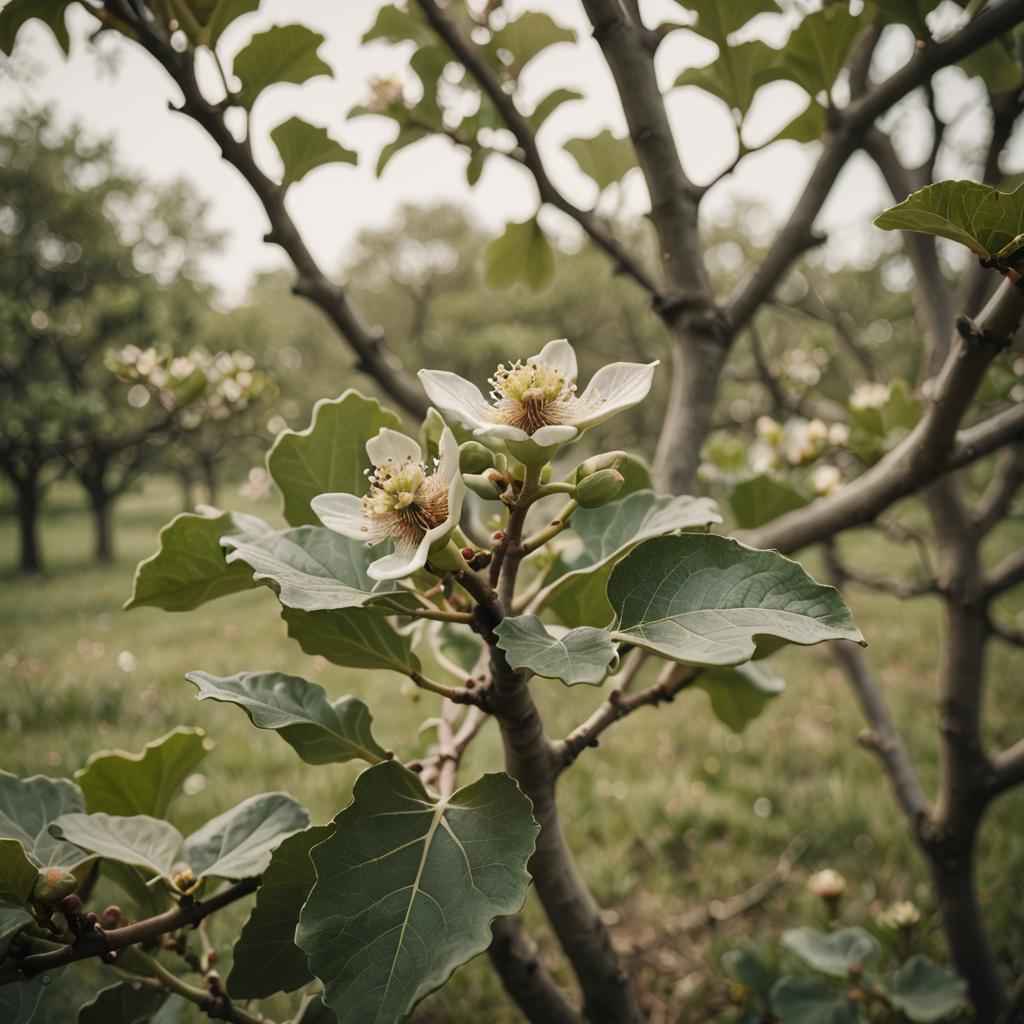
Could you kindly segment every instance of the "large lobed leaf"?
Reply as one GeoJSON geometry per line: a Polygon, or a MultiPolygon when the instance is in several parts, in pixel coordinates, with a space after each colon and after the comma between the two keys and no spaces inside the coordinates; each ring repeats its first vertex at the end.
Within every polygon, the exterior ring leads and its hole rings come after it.
{"type": "Polygon", "coordinates": [[[581,544],[581,550],[566,562],[566,571],[548,584],[537,598],[537,606],[548,608],[567,625],[605,627],[612,619],[612,610],[606,598],[606,585],[613,566],[629,549],[645,539],[678,530],[705,527],[722,522],[714,502],[705,498],[659,496],[644,488],[600,508],[578,510],[572,520],[572,527],[581,544]]]}
{"type": "Polygon", "coordinates": [[[979,257],[986,258],[1001,255],[1007,259],[1024,241],[1020,236],[1024,233],[1024,185],[1009,193],[1004,193],[991,186],[968,181],[943,181],[928,186],[910,195],[906,200],[882,213],[874,222],[881,229],[919,232],[943,237],[967,246],[979,257]]]}
{"type": "Polygon", "coordinates": [[[759,716],[769,702],[785,690],[785,680],[763,662],[752,662],[734,666],[719,666],[704,668],[693,684],[708,694],[713,712],[718,719],[734,732],[741,733],[750,722],[759,716]]]}
{"type": "Polygon", "coordinates": [[[160,818],[164,817],[172,799],[184,781],[205,757],[213,745],[201,728],[178,727],[166,735],[146,745],[141,753],[135,754],[122,751],[104,751],[93,753],[74,776],[85,797],[86,808],[90,813],[99,812],[123,816],[142,814],[160,818]]]}
{"type": "Polygon", "coordinates": [[[572,30],[559,25],[548,15],[540,12],[528,11],[510,20],[492,35],[490,46],[509,55],[507,67],[513,75],[518,76],[527,64],[549,47],[562,42],[574,42],[577,34],[572,30]]]}
{"type": "Polygon", "coordinates": [[[270,134],[282,160],[284,171],[281,184],[285,187],[301,180],[314,169],[332,163],[357,163],[357,154],[330,137],[326,129],[311,124],[298,117],[292,117],[273,129],[270,134]]]}
{"type": "Polygon", "coordinates": [[[324,983],[326,1003],[335,1011],[340,1024],[388,1024],[401,1020],[418,1000],[442,984],[455,968],[486,948],[491,940],[489,927],[493,918],[518,912],[524,900],[529,880],[525,864],[532,853],[538,828],[532,818],[530,802],[506,774],[490,774],[440,801],[428,793],[418,777],[396,762],[384,762],[365,771],[356,782],[352,803],[335,818],[335,833],[311,851],[318,878],[302,911],[295,941],[308,954],[311,971],[324,983]]]}
{"type": "Polygon", "coordinates": [[[260,874],[269,861],[271,852],[285,837],[308,826],[308,812],[292,798],[285,793],[267,793],[251,797],[224,813],[212,819],[185,839],[172,824],[146,815],[116,816],[103,813],[89,814],[76,813],[61,815],[50,827],[52,834],[89,852],[156,876],[169,877],[178,862],[184,860],[198,879],[213,877],[234,880],[260,874]]]}
{"type": "Polygon", "coordinates": [[[706,66],[685,69],[676,79],[674,87],[695,86],[716,96],[734,110],[745,116],[751,105],[758,89],[776,76],[780,53],[759,40],[754,40],[732,46],[723,46],[718,57],[706,66]]]}
{"type": "Polygon", "coordinates": [[[574,159],[582,172],[593,180],[601,192],[621,180],[626,174],[636,166],[636,155],[628,135],[618,139],[606,128],[593,137],[571,139],[564,144],[564,148],[574,159]]]}
{"type": "Polygon", "coordinates": [[[277,26],[253,36],[249,43],[235,57],[233,71],[242,84],[236,96],[238,104],[250,109],[262,91],[275,83],[290,83],[299,84],[319,75],[332,75],[331,68],[318,56],[317,51],[324,40],[323,36],[302,25],[277,26]]]}
{"type": "Polygon", "coordinates": [[[837,990],[818,978],[799,976],[785,976],[776,983],[771,992],[771,1007],[780,1024],[859,1024],[863,1019],[858,1006],[848,1000],[845,993],[837,990]]]}
{"type": "Polygon", "coordinates": [[[926,956],[918,954],[910,959],[890,977],[887,987],[892,1005],[910,1020],[922,1024],[933,1024],[949,1017],[966,1006],[967,988],[965,981],[942,967],[926,956]]]}
{"type": "Polygon", "coordinates": [[[394,596],[399,588],[394,582],[379,583],[368,576],[367,567],[380,555],[364,543],[344,537],[322,526],[302,526],[283,531],[268,533],[256,538],[225,538],[226,546],[232,549],[227,556],[227,563],[245,562],[253,571],[253,581],[270,581],[283,605],[307,611],[318,611],[361,607],[383,596],[394,596]]]}
{"type": "Polygon", "coordinates": [[[339,763],[359,758],[373,764],[383,759],[387,754],[374,739],[371,731],[372,717],[363,701],[345,695],[331,702],[322,687],[301,678],[277,672],[241,673],[228,677],[216,677],[204,672],[191,672],[185,677],[197,687],[199,700],[211,699],[240,706],[257,728],[275,730],[309,764],[339,763]]]}
{"type": "Polygon", "coordinates": [[[278,436],[267,458],[269,472],[283,495],[283,515],[291,526],[320,525],[309,504],[319,494],[333,492],[361,494],[368,490],[363,472],[371,467],[365,449],[366,442],[385,427],[399,429],[402,423],[396,414],[383,408],[375,399],[368,398],[350,388],[335,400],[320,400],[314,407],[310,427],[300,432],[287,430],[278,436]]]}
{"type": "Polygon", "coordinates": [[[876,956],[879,950],[878,943],[870,933],[858,926],[843,928],[837,931],[826,933],[807,926],[786,931],[782,936],[782,945],[814,970],[833,977],[846,977],[852,967],[865,965],[876,956]]]}
{"type": "Polygon", "coordinates": [[[687,28],[719,44],[723,44],[728,36],[737,31],[753,18],[762,13],[779,13],[779,8],[774,0],[729,0],[728,4],[717,0],[677,0],[682,6],[694,12],[697,16],[696,21],[687,28]]]}
{"type": "Polygon", "coordinates": [[[66,11],[75,0],[10,0],[0,12],[0,52],[8,56],[12,54],[17,34],[22,27],[29,19],[40,19],[53,33],[55,38],[65,55],[69,55],[70,43],[69,33],[66,24],[66,11]]]}
{"type": "Polygon", "coordinates": [[[255,587],[251,572],[245,565],[228,565],[221,541],[228,539],[253,539],[272,529],[258,517],[208,508],[200,512],[179,514],[160,531],[158,552],[138,564],[134,578],[132,594],[125,606],[126,610],[147,605],[169,611],[190,611],[210,600],[255,587]]]}
{"type": "Polygon", "coordinates": [[[320,826],[300,832],[286,839],[273,853],[258,890],[255,903],[234,947],[232,969],[227,981],[228,991],[233,998],[249,999],[269,997],[277,993],[293,991],[313,980],[304,952],[296,944],[294,938],[300,912],[317,878],[310,855],[311,849],[328,838],[332,831],[331,826],[320,826]]]}
{"type": "Polygon", "coordinates": [[[83,796],[78,786],[68,780],[38,776],[22,779],[10,773],[0,771],[0,838],[18,840],[27,855],[39,867],[70,867],[80,863],[84,858],[79,849],[52,836],[48,828],[60,815],[84,810],[83,796]]]}
{"type": "Polygon", "coordinates": [[[524,284],[532,291],[540,291],[553,280],[555,268],[554,252],[535,216],[534,217],[520,223],[514,222],[507,224],[503,234],[489,243],[485,251],[485,284],[494,288],[508,288],[518,283],[524,284]]]}
{"type": "Polygon", "coordinates": [[[617,616],[612,638],[645,648],[672,660],[694,665],[735,665],[769,653],[786,642],[808,645],[838,638],[864,643],[838,590],[816,583],[799,565],[775,551],[757,551],[730,539],[712,535],[687,535],[646,540],[617,565],[610,576],[606,594],[617,616]]]}
{"type": "Polygon", "coordinates": [[[598,685],[605,679],[618,650],[605,630],[588,627],[578,627],[555,635],[533,614],[504,618],[495,631],[498,637],[498,646],[505,651],[508,662],[513,669],[527,669],[542,677],[558,679],[569,685],[580,683],[598,685]]]}
{"type": "Polygon", "coordinates": [[[286,607],[282,611],[282,617],[287,624],[289,637],[297,641],[305,654],[321,656],[336,665],[357,668],[382,668],[408,675],[419,670],[420,664],[412,649],[412,641],[409,635],[400,633],[381,615],[362,609],[306,612],[286,607]]]}
{"type": "Polygon", "coordinates": [[[845,4],[834,4],[821,10],[805,15],[777,56],[779,66],[778,73],[771,77],[786,77],[802,87],[814,98],[821,92],[829,92],[841,71],[861,26],[860,18],[849,13],[845,4]]]}
{"type": "Polygon", "coordinates": [[[78,1024],[171,1024],[179,1019],[185,1006],[185,1000],[180,996],[139,983],[121,982],[101,990],[91,1001],[83,1004],[79,1011],[78,1024]]]}

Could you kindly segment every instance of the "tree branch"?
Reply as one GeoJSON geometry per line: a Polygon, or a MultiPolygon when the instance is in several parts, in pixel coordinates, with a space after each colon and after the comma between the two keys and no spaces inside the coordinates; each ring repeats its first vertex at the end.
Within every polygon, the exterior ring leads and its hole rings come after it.
{"type": "Polygon", "coordinates": [[[130,5],[120,0],[121,14],[129,23],[139,42],[161,65],[182,91],[184,103],[179,109],[199,125],[220,148],[223,158],[241,174],[260,200],[271,226],[265,240],[283,247],[298,271],[294,291],[317,304],[345,338],[357,357],[357,368],[371,376],[400,407],[414,417],[421,418],[426,412],[428,404],[416,380],[399,367],[396,357],[384,347],[382,334],[364,324],[342,288],[329,280],[312,256],[285,205],[285,190],[260,170],[254,158],[249,138],[239,142],[227,127],[222,107],[208,102],[200,89],[195,74],[194,57],[191,51],[178,52],[155,32],[149,21],[136,15],[130,5]]]}
{"type": "Polygon", "coordinates": [[[1006,281],[976,321],[962,322],[960,333],[936,381],[932,401],[917,425],[898,446],[864,474],[841,489],[798,510],[788,513],[757,529],[737,535],[750,546],[793,551],[857,525],[869,522],[891,504],[968,460],[963,457],[968,450],[976,457],[993,438],[1003,436],[1008,429],[1020,431],[1024,424],[1020,406],[1014,418],[1001,414],[997,430],[990,427],[979,434],[977,427],[958,435],[956,429],[990,362],[1012,336],[1024,311],[1024,291],[1006,281]]]}
{"type": "Polygon", "coordinates": [[[233,883],[204,901],[189,901],[164,913],[120,928],[105,930],[97,926],[82,932],[74,942],[46,952],[30,955],[20,960],[19,967],[22,974],[28,978],[75,961],[103,955],[188,926],[194,926],[211,914],[255,891],[262,880],[258,876],[233,883]]]}
{"type": "Polygon", "coordinates": [[[1024,483],[1024,443],[1019,443],[1002,451],[996,463],[991,480],[979,499],[972,518],[978,536],[984,536],[1005,517],[1018,491],[1024,483]]]}
{"type": "Polygon", "coordinates": [[[984,574],[982,582],[982,592],[984,597],[991,598],[1024,582],[1024,547],[1011,553],[984,574]]]}
{"type": "Polygon", "coordinates": [[[449,47],[497,109],[506,125],[515,137],[522,151],[522,162],[534,178],[541,200],[553,206],[574,220],[593,241],[609,255],[619,270],[631,277],[657,301],[661,298],[660,289],[638,258],[619,241],[593,211],[584,211],[569,201],[552,183],[545,168],[531,123],[519,111],[512,96],[504,89],[497,75],[476,44],[464,37],[455,24],[434,0],[416,0],[433,28],[449,47]]]}
{"type": "Polygon", "coordinates": [[[994,796],[1018,785],[1024,784],[1024,738],[991,759],[994,779],[992,791],[994,796]]]}

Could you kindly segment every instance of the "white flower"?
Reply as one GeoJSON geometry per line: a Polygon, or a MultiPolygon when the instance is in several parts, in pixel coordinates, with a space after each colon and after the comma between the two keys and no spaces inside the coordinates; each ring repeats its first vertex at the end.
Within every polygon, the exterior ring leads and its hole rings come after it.
{"type": "Polygon", "coordinates": [[[850,407],[857,410],[875,409],[880,408],[886,404],[890,396],[890,387],[883,383],[862,382],[857,384],[849,400],[850,407]]]}
{"type": "Polygon", "coordinates": [[[847,424],[839,422],[835,422],[830,425],[828,431],[828,440],[829,444],[837,447],[843,447],[849,442],[850,431],[847,424]]]}
{"type": "Polygon", "coordinates": [[[470,427],[478,438],[530,443],[529,449],[512,452],[520,458],[534,448],[545,449],[570,441],[585,430],[642,401],[649,392],[656,363],[644,364],[619,362],[606,365],[597,372],[581,395],[576,394],[577,360],[571,345],[565,339],[550,341],[535,357],[499,366],[490,381],[493,403],[487,401],[476,385],[449,371],[421,370],[419,376],[432,403],[449,418],[470,427]]]}
{"type": "Polygon", "coordinates": [[[822,496],[828,495],[841,484],[841,473],[838,467],[828,464],[823,464],[816,467],[812,475],[812,482],[816,493],[822,496]]]}
{"type": "Polygon", "coordinates": [[[880,926],[896,931],[910,929],[920,921],[921,915],[919,910],[912,901],[897,901],[878,914],[876,920],[880,926]]]}
{"type": "Polygon", "coordinates": [[[465,491],[459,467],[458,445],[450,429],[443,430],[439,444],[439,457],[431,473],[424,463],[419,443],[400,433],[385,427],[366,443],[366,450],[374,469],[369,475],[370,493],[363,497],[342,493],[323,494],[314,498],[310,505],[325,526],[349,538],[363,541],[372,546],[386,540],[394,542],[394,551],[372,563],[366,572],[374,580],[389,580],[407,577],[425,566],[432,549],[442,545],[458,524],[465,491]]]}
{"type": "Polygon", "coordinates": [[[824,899],[836,899],[845,891],[847,882],[843,875],[831,868],[827,868],[810,876],[807,883],[809,890],[816,895],[824,899]]]}

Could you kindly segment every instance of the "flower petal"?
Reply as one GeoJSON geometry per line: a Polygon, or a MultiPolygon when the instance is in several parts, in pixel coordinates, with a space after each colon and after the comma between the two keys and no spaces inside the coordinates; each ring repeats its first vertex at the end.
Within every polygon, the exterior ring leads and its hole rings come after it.
{"type": "Polygon", "coordinates": [[[568,383],[575,383],[578,374],[577,361],[573,348],[565,338],[549,341],[538,354],[529,358],[527,363],[544,363],[561,372],[566,379],[568,383]]]}
{"type": "Polygon", "coordinates": [[[530,440],[540,447],[546,447],[557,444],[562,444],[576,437],[579,431],[575,426],[564,424],[542,426],[530,436],[530,440]]]}
{"type": "Polygon", "coordinates": [[[311,502],[311,508],[325,526],[334,531],[351,539],[371,542],[380,539],[380,531],[370,519],[363,514],[362,500],[358,497],[345,493],[326,493],[314,497],[311,502]]]}
{"type": "Polygon", "coordinates": [[[380,467],[390,460],[400,465],[408,459],[414,462],[420,462],[422,458],[421,446],[410,437],[392,429],[385,427],[366,442],[366,452],[374,467],[380,467]]]}
{"type": "Polygon", "coordinates": [[[521,441],[530,438],[526,431],[518,427],[507,424],[489,422],[477,426],[473,432],[475,436],[482,437],[498,438],[505,441],[521,441]]]}
{"type": "Polygon", "coordinates": [[[478,388],[469,381],[449,371],[429,370],[420,370],[418,376],[429,399],[444,415],[469,427],[473,428],[488,424],[491,408],[478,388]]]}
{"type": "Polygon", "coordinates": [[[581,430],[602,422],[619,412],[638,404],[648,395],[652,383],[654,368],[659,364],[655,362],[648,364],[619,362],[606,365],[595,374],[578,401],[584,413],[573,421],[581,430]]]}
{"type": "Polygon", "coordinates": [[[425,565],[428,551],[428,547],[422,540],[419,545],[396,544],[394,551],[370,564],[367,569],[367,575],[371,578],[379,581],[400,579],[411,575],[425,565]]]}

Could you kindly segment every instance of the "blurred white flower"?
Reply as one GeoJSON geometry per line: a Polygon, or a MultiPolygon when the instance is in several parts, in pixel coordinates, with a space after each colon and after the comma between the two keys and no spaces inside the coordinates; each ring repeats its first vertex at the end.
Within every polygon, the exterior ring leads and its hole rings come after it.
{"type": "Polygon", "coordinates": [[[778,444],[782,437],[782,426],[771,416],[763,415],[757,418],[755,426],[757,436],[774,445],[778,444]]]}
{"type": "Polygon", "coordinates": [[[252,467],[248,472],[246,481],[239,488],[240,495],[248,500],[255,501],[268,501],[272,496],[271,478],[267,470],[262,467],[252,467]]]}
{"type": "Polygon", "coordinates": [[[122,672],[129,673],[134,671],[137,666],[137,658],[133,653],[127,650],[123,650],[117,655],[116,662],[117,666],[122,672]]]}
{"type": "Polygon", "coordinates": [[[920,911],[913,902],[904,900],[895,902],[877,915],[876,920],[880,926],[896,931],[910,929],[920,921],[921,917],[920,911]]]}
{"type": "Polygon", "coordinates": [[[828,431],[828,441],[830,445],[837,447],[843,447],[848,443],[850,432],[848,424],[837,422],[830,425],[828,431]]]}
{"type": "Polygon", "coordinates": [[[860,382],[854,389],[849,401],[850,408],[861,410],[880,408],[885,405],[890,396],[890,389],[888,385],[882,383],[860,382]]]}
{"type": "Polygon", "coordinates": [[[829,900],[838,898],[845,891],[847,883],[843,875],[831,868],[827,868],[810,876],[807,883],[808,889],[817,896],[829,900]]]}
{"type": "Polygon", "coordinates": [[[841,473],[838,467],[830,464],[823,464],[816,467],[812,475],[812,483],[816,493],[822,496],[827,495],[841,485],[841,473]]]}
{"type": "Polygon", "coordinates": [[[401,579],[425,566],[431,551],[446,543],[457,525],[461,513],[465,487],[459,468],[458,445],[450,429],[444,428],[439,443],[439,457],[430,473],[424,463],[420,444],[401,433],[385,428],[367,442],[366,450],[374,469],[369,475],[370,493],[362,498],[346,493],[323,494],[314,498],[310,505],[324,525],[349,538],[365,541],[370,547],[388,539],[394,543],[394,551],[372,563],[366,571],[375,580],[401,579]]]}

